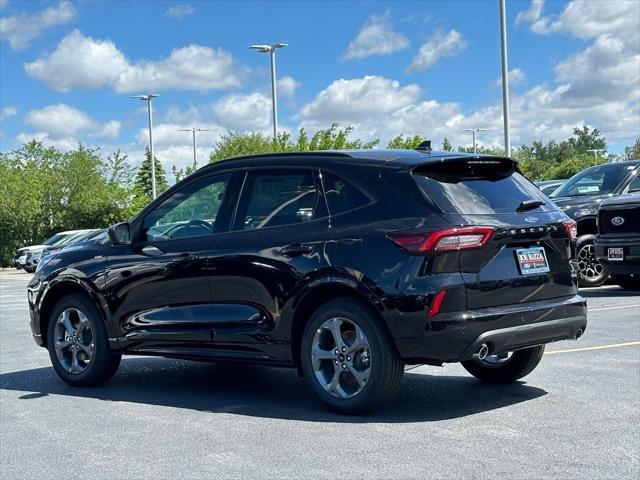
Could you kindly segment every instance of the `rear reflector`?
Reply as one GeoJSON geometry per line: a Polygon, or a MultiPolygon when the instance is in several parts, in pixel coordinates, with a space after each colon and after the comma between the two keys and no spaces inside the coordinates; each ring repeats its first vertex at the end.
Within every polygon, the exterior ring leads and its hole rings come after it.
{"type": "Polygon", "coordinates": [[[441,290],[435,295],[431,304],[428,310],[428,318],[433,317],[439,313],[441,305],[444,299],[446,294],[446,290],[441,290]]]}
{"type": "Polygon", "coordinates": [[[567,235],[568,236],[570,240],[576,240],[577,238],[577,225],[576,221],[572,220],[567,220],[563,222],[563,226],[567,235]]]}
{"type": "Polygon", "coordinates": [[[482,247],[488,242],[494,230],[494,227],[478,226],[471,227],[463,227],[439,230],[420,233],[401,233],[389,235],[389,238],[397,245],[413,253],[425,253],[455,251],[482,247]]]}

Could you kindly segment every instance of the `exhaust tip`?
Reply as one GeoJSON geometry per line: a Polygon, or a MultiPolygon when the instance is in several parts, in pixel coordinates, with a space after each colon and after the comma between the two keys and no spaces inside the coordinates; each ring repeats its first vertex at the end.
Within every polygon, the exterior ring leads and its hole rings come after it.
{"type": "Polygon", "coordinates": [[[487,344],[482,344],[477,353],[476,354],[476,355],[479,360],[483,360],[488,355],[489,351],[487,344]]]}

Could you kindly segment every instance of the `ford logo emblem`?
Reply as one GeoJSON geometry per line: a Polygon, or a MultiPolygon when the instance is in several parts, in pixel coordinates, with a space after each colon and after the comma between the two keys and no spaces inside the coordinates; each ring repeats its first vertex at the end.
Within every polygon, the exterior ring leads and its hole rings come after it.
{"type": "Polygon", "coordinates": [[[615,226],[619,226],[623,224],[624,224],[625,220],[623,217],[618,216],[611,218],[611,223],[615,226]]]}
{"type": "Polygon", "coordinates": [[[529,223],[534,223],[538,222],[538,218],[533,216],[529,216],[524,219],[524,220],[529,223]]]}

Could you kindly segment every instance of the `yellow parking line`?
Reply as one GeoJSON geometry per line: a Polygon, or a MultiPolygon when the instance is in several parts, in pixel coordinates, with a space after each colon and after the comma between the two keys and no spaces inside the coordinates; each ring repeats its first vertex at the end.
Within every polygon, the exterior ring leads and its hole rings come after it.
{"type": "Polygon", "coordinates": [[[634,304],[630,305],[615,306],[609,307],[604,307],[592,309],[589,309],[590,312],[608,310],[626,308],[636,307],[640,307],[640,304],[634,304]]]}
{"type": "Polygon", "coordinates": [[[586,351],[606,349],[640,345],[640,341],[633,341],[635,342],[630,342],[615,344],[604,345],[598,346],[581,348],[571,349],[566,349],[554,351],[548,351],[543,354],[548,355],[562,353],[566,353],[586,351]]]}

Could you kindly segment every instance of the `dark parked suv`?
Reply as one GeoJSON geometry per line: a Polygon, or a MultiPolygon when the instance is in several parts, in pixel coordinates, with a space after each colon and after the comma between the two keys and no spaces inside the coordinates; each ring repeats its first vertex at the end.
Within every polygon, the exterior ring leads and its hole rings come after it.
{"type": "Polygon", "coordinates": [[[68,247],[45,258],[28,287],[32,331],[37,344],[48,347],[53,366],[61,378],[72,385],[96,385],[112,378],[124,353],[213,361],[227,360],[295,367],[319,398],[335,410],[353,413],[371,412],[393,396],[399,385],[405,364],[460,362],[475,377],[488,382],[510,382],[529,374],[540,362],[546,342],[579,338],[587,326],[586,303],[577,293],[577,279],[569,261],[576,228],[574,223],[517,170],[514,160],[449,152],[435,153],[425,146],[418,150],[377,150],[265,155],[232,159],[205,166],[151,203],[133,221],[111,227],[109,240],[68,247]]]}
{"type": "Polygon", "coordinates": [[[632,290],[640,290],[640,175],[634,181],[629,190],[630,194],[617,196],[602,202],[598,212],[598,234],[595,240],[595,254],[612,280],[624,288],[632,290]]]}
{"type": "Polygon", "coordinates": [[[551,199],[570,217],[576,220],[578,231],[576,261],[578,268],[579,284],[583,287],[596,287],[605,283],[609,275],[595,254],[594,242],[597,231],[597,214],[600,203],[609,198],[629,192],[640,179],[640,160],[631,160],[623,162],[604,164],[588,168],[576,174],[550,195],[551,199]]]}

